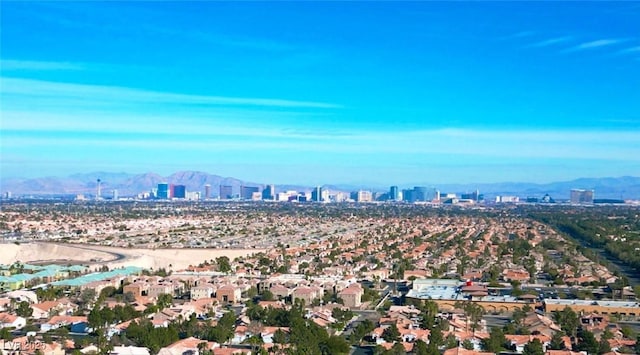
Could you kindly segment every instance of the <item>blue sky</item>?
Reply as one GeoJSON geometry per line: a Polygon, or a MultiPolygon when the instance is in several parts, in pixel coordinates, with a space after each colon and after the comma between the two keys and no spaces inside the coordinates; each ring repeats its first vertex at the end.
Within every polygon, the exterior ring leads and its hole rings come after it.
{"type": "Polygon", "coordinates": [[[332,183],[378,184],[495,182],[508,181],[546,182],[584,177],[640,175],[640,2],[246,2],[117,2],[2,2],[1,63],[0,177],[31,177],[95,171],[157,172],[166,175],[178,170],[197,170],[259,182],[315,184],[332,183]]]}

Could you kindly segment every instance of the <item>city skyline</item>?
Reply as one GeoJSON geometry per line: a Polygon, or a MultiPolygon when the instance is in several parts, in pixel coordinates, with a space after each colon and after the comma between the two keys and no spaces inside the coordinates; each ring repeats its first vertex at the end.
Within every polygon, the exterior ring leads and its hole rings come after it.
{"type": "Polygon", "coordinates": [[[80,171],[156,171],[163,175],[176,170],[200,169],[249,181],[317,185],[327,181],[344,184],[410,184],[422,180],[433,184],[516,181],[542,183],[586,177],[640,176],[640,89],[640,40],[637,33],[640,5],[632,3],[267,3],[17,3],[2,4],[1,79],[0,178],[58,176],[80,171]]]}

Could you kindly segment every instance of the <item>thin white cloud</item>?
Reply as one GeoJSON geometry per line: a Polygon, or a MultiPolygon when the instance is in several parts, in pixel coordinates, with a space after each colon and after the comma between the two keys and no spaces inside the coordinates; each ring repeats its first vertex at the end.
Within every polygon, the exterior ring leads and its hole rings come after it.
{"type": "Polygon", "coordinates": [[[551,46],[556,45],[567,42],[573,39],[573,37],[569,36],[565,36],[563,37],[556,37],[530,44],[531,45],[525,46],[528,48],[539,48],[551,46]]]}
{"type": "Polygon", "coordinates": [[[3,83],[0,94],[4,96],[13,94],[25,97],[52,98],[58,100],[63,99],[90,100],[100,102],[106,101],[119,104],[126,103],[146,103],[200,105],[224,105],[247,106],[280,107],[285,108],[337,108],[341,106],[328,103],[305,101],[298,101],[282,99],[254,98],[249,98],[218,96],[192,95],[153,91],[124,87],[77,84],[45,81],[19,78],[1,77],[3,83]]]}
{"type": "MultiPolygon", "coordinates": [[[[311,131],[307,132],[275,129],[264,123],[255,122],[250,125],[239,123],[247,117],[243,112],[228,112],[224,115],[217,114],[207,119],[194,119],[188,116],[176,115],[158,116],[154,115],[148,116],[124,114],[124,115],[89,112],[84,111],[71,114],[58,114],[23,111],[4,111],[3,116],[4,120],[2,130],[11,131],[49,133],[58,134],[63,132],[82,134],[120,134],[124,132],[131,134],[164,135],[187,135],[193,138],[215,136],[266,138],[308,139],[323,138],[336,135],[321,134],[317,131],[311,131]]],[[[269,116],[270,112],[262,112],[261,116],[251,116],[253,122],[269,116]]]]}
{"type": "Polygon", "coordinates": [[[500,38],[500,40],[508,40],[521,38],[528,37],[532,36],[536,34],[534,31],[519,31],[521,32],[514,33],[500,38]]]}
{"type": "Polygon", "coordinates": [[[236,132],[243,135],[241,139],[212,133],[208,136],[167,136],[163,138],[135,135],[53,135],[5,134],[1,144],[5,152],[36,149],[40,151],[59,150],[69,150],[71,156],[80,147],[84,150],[102,151],[106,148],[154,152],[166,150],[191,152],[189,154],[217,153],[223,151],[238,153],[264,151],[278,151],[295,152],[297,157],[304,152],[341,156],[345,154],[374,156],[380,154],[438,156],[474,156],[488,158],[597,159],[640,162],[640,146],[634,143],[640,141],[640,132],[624,131],[593,132],[583,131],[549,131],[531,130],[509,131],[485,131],[449,129],[386,133],[357,133],[351,136],[326,136],[313,139],[293,139],[283,134],[278,135],[275,129],[270,137],[250,128],[235,127],[236,132]]]}
{"type": "Polygon", "coordinates": [[[19,60],[2,59],[4,60],[0,60],[0,70],[5,71],[41,71],[84,70],[85,66],[79,63],[61,62],[41,61],[19,60]]]}
{"type": "Polygon", "coordinates": [[[618,54],[636,53],[640,53],[640,46],[634,46],[636,47],[625,48],[627,49],[623,49],[617,53],[620,53],[618,54]]]}
{"type": "Polygon", "coordinates": [[[588,42],[583,43],[573,47],[567,49],[563,52],[573,52],[594,49],[613,45],[618,44],[625,41],[622,39],[599,39],[601,40],[596,40],[588,42]]]}

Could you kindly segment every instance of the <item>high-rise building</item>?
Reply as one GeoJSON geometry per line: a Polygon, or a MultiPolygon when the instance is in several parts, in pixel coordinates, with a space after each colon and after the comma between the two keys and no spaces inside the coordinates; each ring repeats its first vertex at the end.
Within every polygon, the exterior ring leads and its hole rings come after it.
{"type": "Polygon", "coordinates": [[[112,199],[113,201],[117,201],[119,198],[118,190],[116,189],[115,188],[112,192],[112,199]]]}
{"type": "Polygon", "coordinates": [[[157,186],[157,190],[156,197],[159,199],[168,199],[170,198],[169,191],[169,184],[167,183],[159,183],[157,186]]]}
{"type": "Polygon", "coordinates": [[[403,189],[402,192],[402,200],[408,202],[415,202],[414,191],[413,189],[403,189]]]}
{"type": "Polygon", "coordinates": [[[318,186],[314,188],[311,193],[311,201],[317,202],[321,202],[322,200],[322,194],[323,192],[322,187],[318,186]]]}
{"type": "Polygon", "coordinates": [[[172,185],[173,187],[173,198],[177,198],[182,199],[186,198],[186,186],[184,185],[172,185]]]}
{"type": "Polygon", "coordinates": [[[210,199],[211,197],[211,185],[209,184],[205,184],[204,186],[205,190],[204,195],[204,199],[210,199]]]}
{"type": "Polygon", "coordinates": [[[422,186],[415,186],[413,190],[413,195],[414,201],[419,202],[423,202],[427,201],[427,188],[422,186]]]}
{"type": "Polygon", "coordinates": [[[232,186],[228,185],[220,185],[219,198],[222,199],[231,199],[233,196],[232,186]]]}
{"type": "Polygon", "coordinates": [[[479,202],[481,196],[478,189],[477,189],[473,192],[469,193],[465,193],[461,194],[461,199],[469,200],[473,200],[474,201],[479,202]]]}
{"type": "Polygon", "coordinates": [[[265,200],[274,200],[276,195],[275,192],[275,187],[272,183],[271,185],[266,185],[262,193],[262,199],[265,200]]]}
{"type": "Polygon", "coordinates": [[[356,201],[359,202],[372,202],[373,200],[373,195],[371,191],[361,190],[356,193],[356,201]]]}
{"type": "Polygon", "coordinates": [[[96,189],[97,187],[96,196],[96,200],[100,200],[101,198],[101,179],[98,178],[97,180],[97,184],[96,189]]]}
{"type": "Polygon", "coordinates": [[[169,199],[174,198],[175,194],[175,186],[174,184],[170,184],[169,187],[169,192],[168,197],[169,199]]]}
{"type": "Polygon", "coordinates": [[[570,202],[574,204],[592,204],[594,199],[594,190],[576,189],[572,189],[570,192],[570,202]]]}
{"type": "Polygon", "coordinates": [[[255,192],[259,192],[259,188],[257,187],[245,186],[241,186],[241,191],[240,195],[241,199],[245,199],[249,200],[252,199],[254,191],[255,192]]]}
{"type": "Polygon", "coordinates": [[[394,201],[398,201],[399,199],[399,191],[398,186],[391,186],[389,192],[389,200],[394,201]]]}

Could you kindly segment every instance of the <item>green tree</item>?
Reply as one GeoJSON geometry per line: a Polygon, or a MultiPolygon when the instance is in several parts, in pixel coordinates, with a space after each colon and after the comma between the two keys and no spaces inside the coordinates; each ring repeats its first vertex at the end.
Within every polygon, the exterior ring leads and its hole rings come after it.
{"type": "Polygon", "coordinates": [[[123,294],[123,301],[126,303],[131,303],[135,302],[135,295],[131,292],[130,291],[123,294]]]}
{"type": "Polygon", "coordinates": [[[281,329],[277,329],[274,333],[273,338],[273,342],[277,344],[286,344],[288,340],[287,334],[281,329]]]}
{"type": "Polygon", "coordinates": [[[611,352],[612,349],[611,348],[608,339],[607,339],[604,337],[602,337],[599,343],[599,347],[598,354],[603,354],[611,352]]]}
{"type": "Polygon", "coordinates": [[[577,351],[585,351],[589,354],[598,354],[600,349],[600,345],[593,334],[593,333],[587,330],[582,329],[578,334],[578,338],[577,351]]]}
{"type": "Polygon", "coordinates": [[[549,351],[550,350],[564,350],[565,348],[565,343],[560,332],[555,332],[557,333],[554,333],[548,346],[549,351]]]}
{"type": "Polygon", "coordinates": [[[159,310],[161,310],[171,306],[173,302],[173,296],[170,294],[159,294],[157,298],[156,304],[159,310]]]}
{"type": "Polygon", "coordinates": [[[16,310],[16,314],[21,317],[25,318],[29,318],[33,314],[33,310],[30,305],[27,301],[21,301],[18,306],[16,310]]]}
{"type": "Polygon", "coordinates": [[[544,355],[544,350],[543,345],[539,339],[536,338],[531,341],[526,344],[525,344],[522,355],[544,355]]]}
{"type": "Polygon", "coordinates": [[[469,339],[465,339],[462,343],[462,347],[467,350],[472,350],[474,349],[474,345],[473,344],[469,339]]]}
{"type": "Polygon", "coordinates": [[[484,314],[484,308],[474,302],[468,301],[461,302],[456,302],[455,307],[463,310],[468,322],[470,322],[471,328],[474,333],[478,326],[478,325],[484,314]]]}
{"type": "Polygon", "coordinates": [[[348,354],[350,350],[350,346],[344,338],[335,335],[327,338],[323,345],[324,345],[323,353],[330,354],[348,354]]]}
{"type": "Polygon", "coordinates": [[[496,327],[491,329],[489,338],[483,339],[481,345],[482,343],[482,348],[486,351],[490,352],[497,353],[505,349],[505,344],[508,342],[502,330],[496,327]]]}
{"type": "Polygon", "coordinates": [[[216,263],[220,272],[227,273],[231,271],[231,266],[229,258],[226,256],[222,256],[217,258],[216,259],[216,263]]]}
{"type": "Polygon", "coordinates": [[[421,312],[420,322],[420,326],[425,329],[431,330],[435,327],[436,317],[438,313],[438,308],[437,304],[433,301],[427,300],[418,307],[421,312]]]}
{"type": "Polygon", "coordinates": [[[400,333],[396,325],[392,323],[389,327],[385,328],[382,334],[383,339],[388,342],[395,342],[400,340],[400,333]]]}
{"type": "Polygon", "coordinates": [[[261,296],[261,300],[268,301],[272,301],[275,299],[273,293],[269,290],[264,290],[261,296]]]}
{"type": "Polygon", "coordinates": [[[449,349],[458,347],[458,341],[453,334],[448,334],[446,338],[445,339],[445,346],[448,350],[449,349]]]}
{"type": "Polygon", "coordinates": [[[80,302],[85,309],[87,309],[88,305],[96,300],[97,295],[95,289],[91,288],[87,288],[82,291],[79,298],[80,302]]]}
{"type": "Polygon", "coordinates": [[[406,351],[402,343],[395,343],[389,351],[384,353],[386,355],[406,355],[406,351]]]}
{"type": "Polygon", "coordinates": [[[567,306],[561,311],[554,313],[554,320],[559,324],[561,328],[565,333],[566,335],[571,336],[576,336],[579,324],[579,320],[578,316],[572,309],[567,306]]]}
{"type": "Polygon", "coordinates": [[[413,351],[415,355],[430,355],[429,351],[428,346],[425,342],[421,340],[417,340],[414,345],[413,351]]]}
{"type": "Polygon", "coordinates": [[[9,329],[5,327],[0,329],[0,339],[5,340],[9,340],[13,339],[13,337],[9,329]]]}

